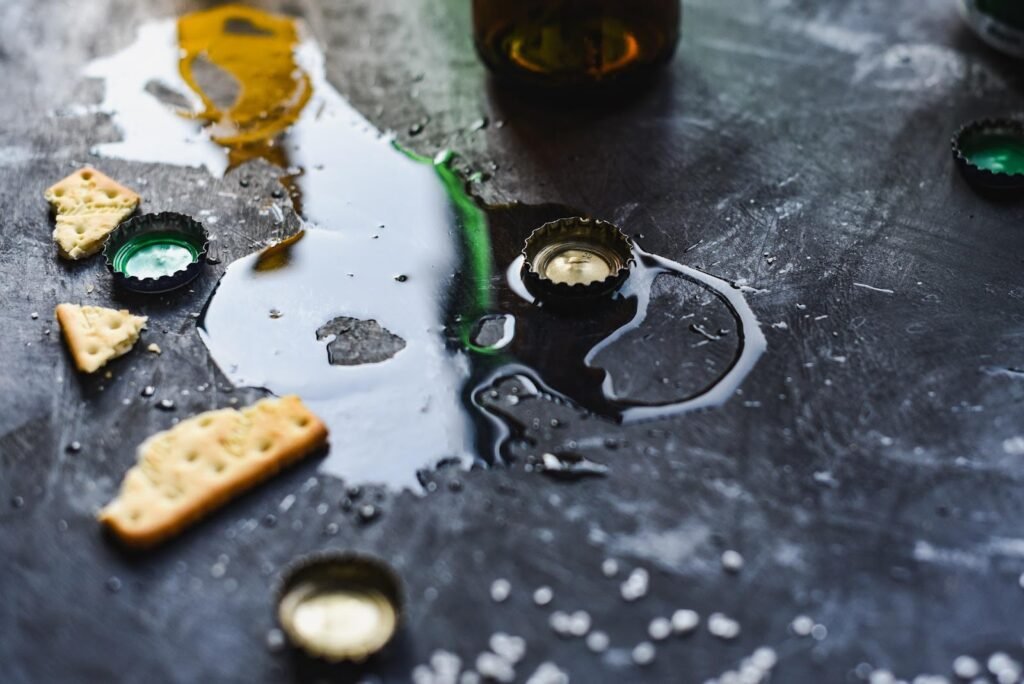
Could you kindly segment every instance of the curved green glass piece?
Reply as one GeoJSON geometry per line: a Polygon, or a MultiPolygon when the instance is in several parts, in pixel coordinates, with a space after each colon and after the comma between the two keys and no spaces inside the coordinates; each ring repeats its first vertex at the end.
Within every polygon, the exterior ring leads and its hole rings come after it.
{"type": "Polygon", "coordinates": [[[485,212],[469,194],[466,190],[465,182],[452,166],[456,156],[451,150],[443,150],[432,159],[409,150],[393,141],[395,148],[410,158],[433,166],[450,199],[461,234],[464,253],[465,277],[465,290],[458,321],[458,337],[465,348],[482,355],[496,355],[502,352],[498,349],[482,347],[472,342],[471,335],[474,324],[482,316],[490,311],[492,302],[490,282],[493,271],[492,253],[488,221],[485,212]]]}

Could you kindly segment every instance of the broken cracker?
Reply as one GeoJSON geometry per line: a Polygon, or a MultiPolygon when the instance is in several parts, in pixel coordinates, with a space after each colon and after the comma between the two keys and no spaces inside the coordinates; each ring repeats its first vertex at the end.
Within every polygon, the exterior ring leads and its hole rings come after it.
{"type": "Polygon", "coordinates": [[[55,312],[68,347],[78,369],[83,372],[92,373],[111,360],[128,352],[138,339],[148,317],[132,315],[129,311],[92,306],[85,306],[63,303],[57,306],[55,312]]]}
{"type": "Polygon", "coordinates": [[[98,517],[126,545],[138,548],[150,547],[173,536],[198,519],[292,463],[326,444],[327,428],[294,394],[280,398],[264,399],[242,410],[224,409],[201,413],[145,440],[137,449],[138,462],[126,473],[118,496],[99,512],[98,517]]]}
{"type": "Polygon", "coordinates": [[[108,234],[124,219],[136,209],[140,201],[139,195],[94,168],[86,167],[76,171],[47,189],[43,195],[56,211],[56,224],[53,234],[53,238],[64,258],[75,260],[90,256],[100,250],[108,234]]]}

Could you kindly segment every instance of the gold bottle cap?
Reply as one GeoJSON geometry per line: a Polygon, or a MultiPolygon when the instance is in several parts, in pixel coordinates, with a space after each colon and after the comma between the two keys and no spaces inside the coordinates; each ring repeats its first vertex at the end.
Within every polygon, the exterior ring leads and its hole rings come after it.
{"type": "Polygon", "coordinates": [[[393,571],[382,562],[365,556],[346,553],[323,553],[301,559],[286,572],[278,593],[278,620],[291,643],[311,656],[331,662],[348,660],[359,662],[379,651],[390,642],[397,629],[401,614],[401,593],[399,580],[393,571]]]}
{"type": "Polygon", "coordinates": [[[534,230],[526,240],[522,253],[524,257],[523,275],[527,286],[540,299],[578,299],[594,297],[609,293],[620,285],[628,276],[633,260],[630,240],[614,225],[604,221],[579,217],[570,217],[547,223],[534,230]]]}

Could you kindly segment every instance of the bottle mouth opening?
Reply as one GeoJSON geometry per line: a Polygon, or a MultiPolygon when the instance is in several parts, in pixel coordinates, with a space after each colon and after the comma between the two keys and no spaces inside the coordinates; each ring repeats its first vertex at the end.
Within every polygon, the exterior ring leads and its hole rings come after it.
{"type": "Polygon", "coordinates": [[[538,296],[589,297],[606,293],[618,286],[627,277],[633,261],[631,241],[615,226],[603,221],[578,217],[571,217],[541,225],[527,238],[522,253],[527,284],[538,296]]]}
{"type": "Polygon", "coordinates": [[[386,646],[397,631],[401,609],[400,591],[397,578],[391,569],[379,561],[359,555],[339,553],[324,553],[302,560],[287,573],[278,591],[278,618],[283,630],[293,644],[313,657],[332,662],[364,660],[386,646]]]}

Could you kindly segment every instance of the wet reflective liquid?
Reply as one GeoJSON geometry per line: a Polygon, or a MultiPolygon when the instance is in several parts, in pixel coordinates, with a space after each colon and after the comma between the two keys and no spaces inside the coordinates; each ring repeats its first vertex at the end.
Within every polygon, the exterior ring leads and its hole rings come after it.
{"type": "Polygon", "coordinates": [[[202,315],[200,333],[216,362],[232,383],[299,395],[325,420],[331,430],[331,450],[321,469],[351,481],[416,487],[416,471],[445,459],[496,461],[509,430],[479,396],[504,376],[515,375],[614,421],[633,421],[669,415],[726,401],[764,349],[764,338],[741,292],[726,282],[637,249],[634,275],[611,297],[582,317],[539,307],[518,277],[519,251],[528,232],[543,222],[578,212],[564,207],[479,207],[466,192],[447,155],[428,160],[401,150],[367,123],[325,80],[322,53],[292,20],[232,6],[145,26],[134,46],[89,66],[88,73],[108,77],[104,105],[124,133],[122,142],[98,147],[100,155],[204,166],[217,175],[252,152],[283,167],[302,198],[303,231],[283,243],[231,263],[202,315]],[[711,344],[705,335],[679,329],[678,311],[660,321],[663,343],[692,345],[695,368],[684,367],[669,385],[638,386],[637,378],[656,375],[630,365],[629,349],[645,348],[653,301],[704,311],[716,309],[723,342],[711,344]],[[230,74],[236,85],[233,98],[215,95],[218,83],[210,64],[230,74]],[[258,45],[267,49],[259,74],[238,62],[258,45]],[[150,145],[151,139],[176,142],[173,146],[150,145]],[[167,106],[167,99],[190,106],[167,106]]]}

